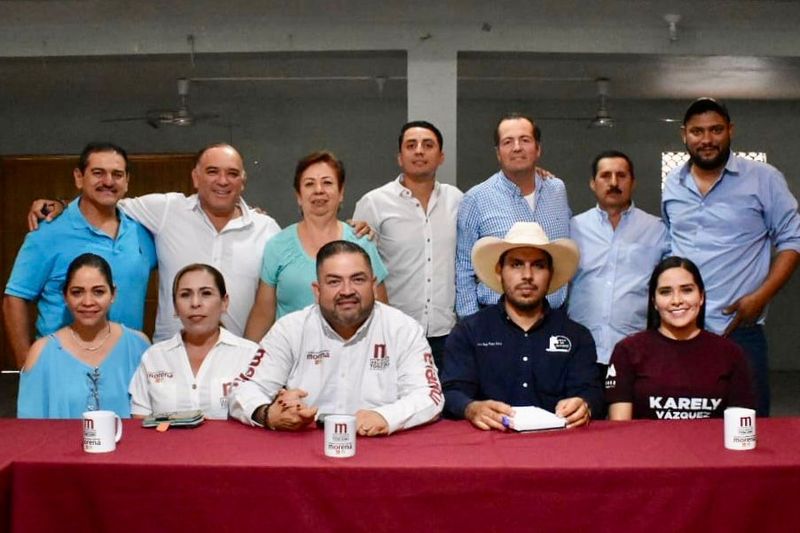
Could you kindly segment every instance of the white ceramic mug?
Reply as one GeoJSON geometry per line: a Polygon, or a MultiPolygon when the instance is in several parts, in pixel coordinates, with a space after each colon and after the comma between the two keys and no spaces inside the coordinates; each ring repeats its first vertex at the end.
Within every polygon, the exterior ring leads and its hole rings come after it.
{"type": "Polygon", "coordinates": [[[85,452],[92,453],[102,453],[111,452],[116,449],[116,443],[120,441],[122,434],[122,422],[120,417],[112,411],[102,410],[84,412],[82,416],[83,428],[83,448],[85,452]]]}
{"type": "Polygon", "coordinates": [[[355,416],[351,415],[328,415],[324,417],[324,434],[325,432],[324,450],[325,456],[340,458],[351,457],[355,455],[356,451],[356,427],[355,416]]]}
{"type": "Polygon", "coordinates": [[[751,450],[756,448],[757,441],[756,430],[756,412],[752,409],[736,407],[727,407],[724,412],[724,442],[725,448],[732,450],[751,450]]]}

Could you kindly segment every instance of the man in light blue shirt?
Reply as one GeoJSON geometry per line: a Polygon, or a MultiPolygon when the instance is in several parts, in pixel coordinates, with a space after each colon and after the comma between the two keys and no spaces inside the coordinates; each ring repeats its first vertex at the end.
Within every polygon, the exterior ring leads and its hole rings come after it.
{"type": "Polygon", "coordinates": [[[767,305],[794,272],[800,258],[800,219],[797,201],[789,190],[784,176],[772,166],[738,157],[729,149],[734,126],[725,105],[710,98],[700,98],[691,104],[685,113],[681,133],[691,160],[667,176],[662,199],[662,212],[670,233],[673,254],[689,258],[699,266],[706,288],[706,329],[728,336],[747,352],[754,378],[759,416],[769,414],[769,389],[766,339],[763,330],[767,305]]]}
{"type": "MultiPolygon", "coordinates": [[[[487,236],[503,237],[515,222],[537,222],[551,240],[569,237],[569,223],[571,214],[563,181],[555,177],[542,177],[535,170],[541,151],[541,133],[533,120],[520,114],[512,113],[501,118],[495,130],[496,154],[501,170],[483,182],[470,189],[464,196],[458,212],[456,258],[456,311],[458,316],[463,318],[477,312],[480,307],[495,304],[501,296],[478,281],[474,273],[471,255],[473,246],[479,238],[487,236]]],[[[566,288],[564,287],[546,297],[553,308],[561,306],[566,298],[566,288]]]]}
{"type": "Polygon", "coordinates": [[[589,184],[597,199],[597,206],[572,218],[570,230],[571,237],[578,245],[580,252],[579,270],[571,282],[568,305],[568,316],[589,329],[596,343],[598,363],[607,365],[615,344],[626,336],[645,329],[648,304],[648,282],[654,267],[669,251],[666,227],[659,218],[651,215],[634,206],[632,196],[636,183],[633,164],[628,156],[619,151],[604,151],[592,161],[592,175],[589,184]]]}
{"type": "Polygon", "coordinates": [[[6,331],[18,365],[22,366],[31,344],[32,333],[28,318],[28,305],[37,302],[36,338],[46,335],[73,321],[66,307],[62,291],[67,269],[72,260],[83,253],[90,252],[102,256],[111,266],[116,287],[116,299],[110,310],[110,319],[140,331],[143,327],[145,298],[150,274],[156,265],[156,255],[152,237],[148,231],[117,208],[117,203],[127,192],[129,179],[127,154],[123,149],[110,143],[91,143],[84,148],[73,174],[80,196],[68,205],[63,216],[42,226],[39,231],[28,233],[15,261],[5,292],[3,307],[6,331]]]}

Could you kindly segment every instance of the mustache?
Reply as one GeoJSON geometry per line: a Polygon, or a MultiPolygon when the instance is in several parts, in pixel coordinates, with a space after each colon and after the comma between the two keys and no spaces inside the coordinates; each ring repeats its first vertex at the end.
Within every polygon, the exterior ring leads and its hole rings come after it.
{"type": "Polygon", "coordinates": [[[615,186],[611,186],[607,191],[607,194],[613,193],[622,194],[622,190],[615,186]]]}
{"type": "Polygon", "coordinates": [[[360,302],[360,298],[358,296],[354,295],[344,295],[346,296],[341,296],[337,297],[334,301],[335,304],[346,303],[358,303],[360,302]]]}

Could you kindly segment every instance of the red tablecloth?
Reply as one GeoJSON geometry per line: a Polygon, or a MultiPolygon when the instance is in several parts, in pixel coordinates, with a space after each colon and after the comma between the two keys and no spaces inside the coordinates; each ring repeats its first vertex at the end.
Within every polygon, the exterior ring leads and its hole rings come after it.
{"type": "Polygon", "coordinates": [[[465,422],[444,421],[386,438],[358,440],[356,458],[336,459],[324,457],[321,429],[296,434],[276,433],[227,422],[209,422],[194,430],[171,430],[163,434],[140,428],[137,421],[126,421],[122,441],[114,454],[88,455],[81,450],[81,427],[78,421],[15,421],[0,427],[4,434],[10,429],[21,439],[33,443],[24,453],[11,449],[11,503],[13,531],[115,530],[246,531],[250,530],[471,531],[515,530],[784,531],[797,528],[796,500],[800,492],[800,418],[758,419],[758,449],[744,453],[724,450],[722,420],[617,423],[595,422],[587,429],[527,434],[505,434],[476,431],[465,422]]]}

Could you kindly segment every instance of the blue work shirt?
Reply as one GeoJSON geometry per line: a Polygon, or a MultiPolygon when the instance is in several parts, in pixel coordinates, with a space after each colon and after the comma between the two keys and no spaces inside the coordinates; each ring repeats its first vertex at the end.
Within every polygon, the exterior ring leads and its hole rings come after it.
{"type": "MultiPolygon", "coordinates": [[[[543,179],[535,174],[535,211],[531,207],[518,186],[507,178],[501,171],[469,190],[463,197],[458,213],[456,257],[456,311],[459,317],[469,316],[477,311],[481,305],[492,305],[498,301],[499,295],[477,280],[473,268],[471,256],[473,246],[479,238],[490,236],[503,238],[515,222],[537,222],[550,240],[569,237],[569,226],[571,214],[563,181],[554,177],[543,179]]],[[[566,299],[566,286],[546,297],[553,307],[560,307],[566,299]]]]}
{"type": "Polygon", "coordinates": [[[646,328],[649,279],[654,268],[670,250],[666,228],[660,219],[637,208],[633,204],[621,214],[616,230],[612,226],[608,214],[598,206],[572,218],[570,236],[578,245],[580,252],[579,268],[570,285],[568,303],[568,313],[571,318],[589,329],[596,344],[598,361],[607,365],[616,344],[625,337],[646,328]]]}
{"type": "Polygon", "coordinates": [[[84,253],[94,253],[106,259],[111,267],[116,293],[109,315],[110,320],[121,323],[135,330],[141,330],[143,326],[146,295],[150,273],[157,265],[154,243],[151,234],[142,226],[117,209],[120,222],[116,239],[90,225],[80,210],[79,197],[68,205],[63,214],[51,222],[40,224],[39,229],[28,233],[17,255],[6,289],[5,294],[29,301],[37,301],[36,337],[40,337],[54,332],[73,321],[64,301],[63,290],[68,266],[76,257],[84,253]]]}
{"type": "Polygon", "coordinates": [[[564,398],[579,397],[588,403],[593,413],[602,413],[603,393],[596,363],[595,345],[590,333],[586,328],[568,318],[565,310],[546,307],[544,317],[527,332],[522,329],[507,316],[502,298],[499,303],[486,308],[460,321],[449,335],[446,344],[441,380],[445,396],[445,412],[457,418],[463,418],[466,407],[471,401],[495,400],[504,402],[512,406],[536,406],[553,412],[558,402],[564,398]]]}
{"type": "MultiPolygon", "coordinates": [[[[773,245],[777,252],[788,250],[800,251],[800,217],[797,212],[798,203],[789,190],[784,176],[772,166],[742,158],[731,153],[721,175],[704,196],[699,191],[691,172],[690,161],[673,171],[667,178],[662,197],[662,213],[669,230],[673,255],[687,257],[698,266],[705,284],[706,298],[705,328],[720,335],[731,322],[733,315],[723,315],[723,309],[760,287],[768,275],[773,245]]],[[[764,324],[766,309],[757,323],[764,324]]]]}

